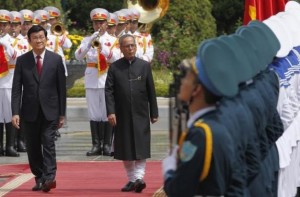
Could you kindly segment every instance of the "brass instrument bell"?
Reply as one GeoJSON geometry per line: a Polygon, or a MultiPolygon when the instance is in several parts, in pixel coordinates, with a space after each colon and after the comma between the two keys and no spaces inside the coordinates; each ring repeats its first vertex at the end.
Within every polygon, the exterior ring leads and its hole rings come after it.
{"type": "Polygon", "coordinates": [[[63,23],[59,22],[56,23],[52,25],[51,26],[51,33],[55,35],[60,36],[64,34],[65,32],[66,31],[64,26],[63,23]]]}

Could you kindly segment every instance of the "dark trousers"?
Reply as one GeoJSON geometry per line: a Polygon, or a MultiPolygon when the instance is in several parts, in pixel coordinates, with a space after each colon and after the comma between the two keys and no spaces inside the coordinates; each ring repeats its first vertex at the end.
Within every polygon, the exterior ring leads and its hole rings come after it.
{"type": "Polygon", "coordinates": [[[27,151],[29,163],[31,171],[35,176],[37,180],[45,181],[46,180],[55,180],[57,166],[56,161],[55,138],[55,132],[57,129],[58,124],[58,120],[47,121],[41,109],[39,115],[36,121],[32,122],[24,121],[22,122],[22,126],[24,131],[25,137],[27,144],[27,151]]]}

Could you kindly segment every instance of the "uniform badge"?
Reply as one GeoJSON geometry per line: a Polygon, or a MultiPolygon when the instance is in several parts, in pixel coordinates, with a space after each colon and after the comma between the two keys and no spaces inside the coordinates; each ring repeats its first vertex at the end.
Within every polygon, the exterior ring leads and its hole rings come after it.
{"type": "Polygon", "coordinates": [[[182,162],[186,162],[191,160],[193,157],[197,149],[197,146],[193,145],[190,141],[185,141],[182,146],[182,148],[179,155],[182,162]]]}

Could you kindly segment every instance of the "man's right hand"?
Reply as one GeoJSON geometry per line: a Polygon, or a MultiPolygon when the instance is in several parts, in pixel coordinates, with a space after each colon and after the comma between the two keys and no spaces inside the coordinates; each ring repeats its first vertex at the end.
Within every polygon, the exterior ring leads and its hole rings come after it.
{"type": "Polygon", "coordinates": [[[114,126],[117,124],[116,119],[116,118],[115,114],[109,114],[108,116],[108,120],[111,125],[114,126]]]}
{"type": "Polygon", "coordinates": [[[20,129],[20,119],[19,115],[13,115],[12,120],[12,124],[15,128],[20,129]]]}
{"type": "Polygon", "coordinates": [[[90,38],[89,46],[92,46],[92,44],[97,37],[98,37],[99,33],[99,31],[97,31],[93,33],[90,38]]]}

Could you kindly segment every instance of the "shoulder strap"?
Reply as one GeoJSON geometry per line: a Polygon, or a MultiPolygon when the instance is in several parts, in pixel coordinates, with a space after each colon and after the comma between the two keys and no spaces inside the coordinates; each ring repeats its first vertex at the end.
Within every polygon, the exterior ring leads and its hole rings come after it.
{"type": "Polygon", "coordinates": [[[208,175],[210,169],[212,157],[213,145],[212,135],[211,128],[206,123],[199,121],[198,121],[193,125],[196,127],[200,127],[204,130],[206,138],[206,142],[205,153],[203,169],[200,178],[200,182],[204,180],[208,175]]]}

